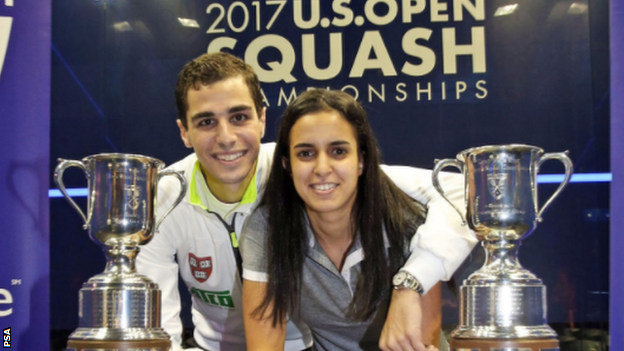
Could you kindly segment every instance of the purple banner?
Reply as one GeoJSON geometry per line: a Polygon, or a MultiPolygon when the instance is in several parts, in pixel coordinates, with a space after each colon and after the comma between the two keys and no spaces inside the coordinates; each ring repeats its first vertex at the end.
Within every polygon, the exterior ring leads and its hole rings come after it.
{"type": "Polygon", "coordinates": [[[47,188],[49,183],[50,71],[51,0],[0,0],[0,116],[2,123],[0,130],[0,198],[2,202],[0,209],[0,328],[2,332],[2,347],[20,350],[49,350],[49,230],[47,188]]]}
{"type": "Polygon", "coordinates": [[[624,260],[619,258],[624,248],[624,237],[622,233],[624,222],[622,215],[624,211],[624,162],[620,153],[624,148],[624,64],[622,60],[624,53],[624,3],[620,1],[611,1],[610,31],[611,67],[611,157],[611,170],[613,177],[611,185],[611,243],[610,248],[611,252],[610,287],[610,314],[611,350],[620,350],[624,348],[624,335],[619,332],[624,326],[624,281],[620,278],[624,267],[624,260]]]}

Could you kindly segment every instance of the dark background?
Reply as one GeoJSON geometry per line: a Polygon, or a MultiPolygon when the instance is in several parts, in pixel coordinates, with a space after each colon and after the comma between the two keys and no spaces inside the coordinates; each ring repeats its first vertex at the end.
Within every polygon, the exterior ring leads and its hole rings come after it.
{"type": "MultiPolygon", "coordinates": [[[[363,78],[347,78],[349,67],[329,82],[305,80],[299,57],[293,73],[299,80],[291,85],[283,82],[262,85],[269,102],[266,141],[272,141],[283,106],[275,104],[279,89],[300,91],[309,86],[330,86],[338,89],[349,83],[360,88],[360,98],[367,110],[387,163],[432,168],[435,158],[449,158],[465,148],[488,144],[525,143],[541,147],[547,152],[569,151],[577,173],[609,173],[609,31],[608,0],[558,1],[516,1],[518,8],[512,15],[494,17],[495,10],[514,1],[486,0],[486,21],[431,23],[425,15],[422,22],[404,24],[397,21],[382,27],[369,25],[343,28],[345,66],[352,62],[364,30],[379,30],[398,70],[408,57],[401,50],[399,37],[410,27],[427,27],[434,33],[427,45],[439,54],[441,28],[457,27],[458,41],[469,42],[469,27],[485,26],[487,73],[472,74],[470,58],[459,58],[457,75],[442,75],[440,57],[433,72],[423,77],[383,77],[376,71],[367,71],[363,78]],[[413,95],[402,103],[367,99],[366,86],[385,84],[389,94],[397,82],[405,82],[413,92],[415,83],[433,83],[433,101],[416,101],[413,95]],[[439,82],[445,81],[452,85],[457,80],[468,82],[467,98],[440,100],[439,82]],[[482,100],[474,98],[473,82],[482,79],[487,81],[488,96],[482,100]],[[570,10],[573,3],[585,9],[579,13],[570,10]]],[[[138,153],[157,157],[169,165],[189,153],[179,139],[173,93],[177,73],[186,62],[205,52],[214,35],[205,34],[215,15],[206,13],[207,1],[124,0],[52,1],[51,174],[58,158],[76,159],[102,152],[138,153]],[[201,28],[181,27],[177,17],[195,18],[201,28]],[[131,30],[118,30],[114,25],[127,21],[131,30]]],[[[572,183],[553,203],[531,237],[525,240],[519,253],[522,264],[541,278],[548,289],[548,320],[562,335],[586,328],[608,330],[609,251],[609,183],[572,183]]],[[[77,327],[78,292],[83,282],[104,269],[104,256],[83,230],[80,218],[63,198],[50,199],[51,330],[56,333],[70,332],[77,327]]],[[[277,22],[270,31],[235,33],[228,31],[224,34],[238,39],[234,54],[243,57],[246,45],[260,34],[277,33],[289,39],[297,51],[302,37],[288,21],[277,22]]],[[[479,247],[456,274],[457,285],[484,261],[479,247]]],[[[444,324],[452,327],[457,321],[457,298],[445,291],[444,324]]],[[[319,67],[323,65],[323,50],[328,33],[338,28],[318,28],[307,32],[317,35],[319,67]]],[[[87,186],[84,176],[77,170],[66,171],[65,182],[68,188],[87,186]]],[[[539,188],[541,205],[555,189],[557,184],[542,184],[539,188]]],[[[563,167],[555,162],[547,162],[539,173],[561,173],[563,167]]],[[[260,56],[263,62],[281,59],[277,50],[266,49],[260,56]]],[[[360,12],[363,1],[350,6],[360,12]]],[[[84,209],[85,198],[76,199],[84,209]]],[[[192,327],[187,313],[185,326],[192,327]]],[[[293,11],[289,1],[284,11],[293,11]]],[[[322,11],[331,7],[322,2],[322,11]]],[[[220,1],[226,8],[230,1],[220,1]]],[[[452,14],[452,0],[447,12],[452,14]]]]}

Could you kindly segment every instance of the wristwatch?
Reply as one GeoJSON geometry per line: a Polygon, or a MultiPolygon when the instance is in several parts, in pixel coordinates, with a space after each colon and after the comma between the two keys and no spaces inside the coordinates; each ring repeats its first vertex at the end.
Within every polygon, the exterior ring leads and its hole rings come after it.
{"type": "Polygon", "coordinates": [[[400,289],[407,288],[416,291],[419,295],[423,295],[424,290],[421,284],[414,276],[409,273],[405,271],[400,271],[394,275],[392,280],[393,286],[394,284],[394,289],[398,290],[400,289]]]}

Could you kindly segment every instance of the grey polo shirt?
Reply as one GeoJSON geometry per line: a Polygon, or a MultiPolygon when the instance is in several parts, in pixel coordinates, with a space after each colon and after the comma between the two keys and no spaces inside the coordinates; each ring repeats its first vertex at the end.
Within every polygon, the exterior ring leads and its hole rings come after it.
{"type": "MultiPolygon", "coordinates": [[[[355,241],[350,250],[341,271],[336,268],[317,241],[308,225],[306,229],[310,247],[303,266],[301,300],[301,318],[311,329],[314,339],[313,350],[379,350],[378,343],[387,313],[388,303],[384,301],[369,321],[362,322],[350,320],[345,316],[360,276],[363,253],[359,240],[355,241]]],[[[241,250],[243,258],[243,277],[249,281],[268,282],[266,263],[266,219],[262,210],[257,210],[250,217],[242,232],[241,241],[241,250]]],[[[390,293],[390,286],[382,293],[387,297],[390,293]]],[[[388,243],[384,236],[384,245],[388,248],[388,243]]]]}

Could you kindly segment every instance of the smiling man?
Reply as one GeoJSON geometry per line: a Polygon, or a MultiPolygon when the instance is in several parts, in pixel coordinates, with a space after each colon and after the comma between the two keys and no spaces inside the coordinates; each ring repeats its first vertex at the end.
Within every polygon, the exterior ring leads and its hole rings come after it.
{"type": "MultiPolygon", "coordinates": [[[[181,309],[178,288],[178,273],[192,295],[192,314],[195,327],[193,345],[208,350],[246,350],[241,307],[241,261],[238,249],[238,236],[246,219],[255,207],[266,178],[274,148],[273,144],[260,145],[265,129],[265,114],[258,78],[250,67],[241,60],[225,53],[200,56],[187,64],[179,75],[175,93],[178,114],[177,123],[182,141],[195,152],[170,167],[184,173],[188,183],[187,196],[171,213],[151,242],[143,248],[137,260],[137,269],[157,282],[162,292],[162,326],[171,336],[174,351],[182,348],[182,323],[179,315],[181,309]]],[[[288,327],[287,346],[288,350],[302,350],[311,346],[311,338],[307,328],[290,323],[288,327]]],[[[180,185],[165,178],[159,183],[157,215],[161,216],[174,200],[180,185]]]]}
{"type": "Polygon", "coordinates": [[[254,170],[260,149],[260,139],[264,136],[265,124],[265,109],[256,109],[256,103],[251,96],[243,77],[239,76],[225,79],[211,84],[189,89],[187,93],[187,117],[178,119],[177,123],[183,140],[186,146],[193,149],[199,161],[199,165],[212,194],[224,203],[238,203],[254,175],[254,170]]]}
{"type": "MultiPolygon", "coordinates": [[[[137,270],[157,282],[162,292],[162,326],[171,336],[174,351],[182,348],[181,304],[178,288],[179,275],[193,297],[191,309],[195,328],[193,343],[196,349],[237,351],[246,349],[241,298],[242,288],[242,262],[238,247],[239,235],[245,222],[258,204],[265,186],[273,156],[274,143],[260,144],[265,130],[266,120],[258,78],[249,65],[229,53],[204,54],[185,65],[178,78],[175,94],[178,113],[177,123],[182,141],[195,152],[169,167],[184,173],[188,188],[184,199],[165,220],[151,242],[143,247],[137,259],[137,270]]],[[[439,280],[448,280],[477,242],[471,231],[464,226],[452,207],[431,186],[431,171],[405,167],[391,167],[384,169],[400,188],[412,197],[428,206],[427,222],[418,228],[419,244],[411,248],[412,255],[401,272],[410,277],[409,284],[398,283],[392,295],[392,301],[380,343],[382,349],[417,350],[426,338],[420,323],[422,314],[428,315],[427,306],[421,312],[420,303],[439,295],[439,280]],[[434,286],[438,287],[422,297],[434,286]]],[[[285,350],[302,350],[310,347],[312,342],[309,329],[292,318],[287,325],[285,350]]],[[[179,182],[168,177],[159,182],[156,214],[160,218],[179,194],[179,182]]],[[[459,176],[445,186],[450,197],[461,203],[463,199],[463,181],[459,176]]],[[[432,321],[439,317],[439,299],[433,312],[432,321]]]]}

